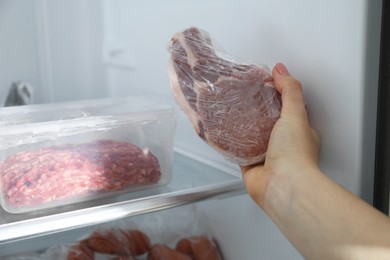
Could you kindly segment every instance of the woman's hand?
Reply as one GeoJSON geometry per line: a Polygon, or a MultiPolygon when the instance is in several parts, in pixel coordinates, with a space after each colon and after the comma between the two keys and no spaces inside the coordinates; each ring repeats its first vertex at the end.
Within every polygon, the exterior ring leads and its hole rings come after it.
{"type": "Polygon", "coordinates": [[[241,167],[245,184],[250,196],[262,207],[265,193],[272,178],[278,178],[279,175],[293,174],[298,171],[309,168],[318,168],[319,146],[319,138],[316,132],[309,125],[305,103],[302,92],[301,83],[292,77],[284,65],[280,63],[274,67],[272,72],[277,90],[281,93],[282,101],[282,107],[281,116],[275,125],[271,134],[265,161],[264,165],[244,166],[241,167]]]}

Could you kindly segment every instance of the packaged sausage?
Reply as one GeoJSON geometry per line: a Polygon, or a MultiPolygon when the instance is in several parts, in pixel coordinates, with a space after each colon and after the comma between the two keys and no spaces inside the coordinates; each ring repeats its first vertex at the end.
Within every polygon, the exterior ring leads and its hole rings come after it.
{"type": "Polygon", "coordinates": [[[155,104],[154,100],[138,97],[90,100],[4,108],[0,110],[1,123],[0,144],[0,188],[1,206],[10,213],[21,213],[65,205],[168,184],[172,174],[173,140],[176,116],[173,108],[155,104]]]}
{"type": "Polygon", "coordinates": [[[195,205],[186,205],[163,211],[154,212],[116,221],[93,227],[82,235],[71,242],[67,239],[66,242],[55,244],[42,252],[24,252],[4,258],[6,260],[46,259],[67,260],[137,260],[223,260],[223,255],[217,243],[217,239],[211,232],[210,227],[202,214],[195,210],[195,205]]]}

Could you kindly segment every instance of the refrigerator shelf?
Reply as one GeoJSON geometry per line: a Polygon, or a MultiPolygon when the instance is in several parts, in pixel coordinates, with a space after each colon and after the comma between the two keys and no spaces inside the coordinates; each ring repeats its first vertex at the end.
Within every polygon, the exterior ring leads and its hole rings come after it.
{"type": "Polygon", "coordinates": [[[167,185],[163,187],[154,188],[95,201],[86,202],[28,213],[18,214],[11,214],[0,208],[0,244],[4,244],[25,239],[101,224],[127,217],[159,210],[207,199],[228,197],[245,193],[245,189],[237,169],[237,172],[229,168],[225,169],[201,161],[188,156],[181,152],[175,152],[174,156],[173,175],[172,181],[167,185]]]}

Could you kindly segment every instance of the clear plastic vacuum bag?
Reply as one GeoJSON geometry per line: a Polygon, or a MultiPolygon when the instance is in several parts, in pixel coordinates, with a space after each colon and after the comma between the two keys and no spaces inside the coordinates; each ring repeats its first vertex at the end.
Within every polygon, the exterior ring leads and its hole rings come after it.
{"type": "Polygon", "coordinates": [[[249,165],[264,162],[271,130],[280,116],[281,106],[281,97],[275,87],[270,71],[266,66],[242,62],[228,54],[214,47],[213,41],[208,33],[200,29],[193,27],[177,33],[172,38],[169,45],[170,58],[168,70],[173,93],[177,102],[192,124],[197,134],[205,141],[232,162],[241,165],[249,165]]]}

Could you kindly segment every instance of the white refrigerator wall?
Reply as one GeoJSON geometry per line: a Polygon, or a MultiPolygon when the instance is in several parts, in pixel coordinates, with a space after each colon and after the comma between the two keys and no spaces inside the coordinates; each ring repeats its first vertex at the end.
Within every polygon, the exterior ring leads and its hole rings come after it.
{"type": "MultiPolygon", "coordinates": [[[[166,67],[168,58],[167,45],[172,34],[189,26],[197,26],[209,31],[225,51],[243,59],[267,65],[271,68],[279,61],[284,62],[292,74],[302,82],[312,125],[320,133],[322,141],[321,156],[321,167],[326,174],[354,193],[371,202],[373,189],[375,129],[380,30],[381,0],[334,0],[322,1],[300,0],[218,0],[210,1],[168,0],[164,1],[152,0],[137,1],[119,0],[71,0],[67,1],[55,0],[18,1],[0,0],[0,34],[13,37],[12,42],[0,41],[0,52],[7,59],[0,59],[1,70],[15,72],[12,76],[18,79],[24,77],[32,80],[39,94],[38,102],[53,102],[67,100],[110,96],[149,95],[158,96],[158,100],[177,107],[171,95],[166,67]],[[12,31],[6,35],[10,27],[2,21],[12,21],[23,34],[24,45],[13,44],[22,36],[12,31]],[[10,15],[16,12],[14,8],[24,11],[22,22],[10,15]],[[13,67],[7,67],[5,60],[14,62],[13,67]],[[32,24],[24,24],[25,18],[32,24]]],[[[264,214],[247,196],[243,196],[200,204],[200,208],[208,216],[214,232],[227,259],[300,259],[299,255],[264,214]]],[[[180,113],[175,144],[177,148],[221,166],[237,170],[237,166],[227,162],[197,137],[185,116],[180,113]]],[[[0,73],[1,95],[11,78],[0,73]]]]}
{"type": "MultiPolygon", "coordinates": [[[[37,44],[35,30],[35,23],[34,4],[30,1],[6,1],[0,0],[0,58],[0,106],[3,105],[12,82],[17,81],[27,81],[34,85],[38,85],[40,81],[39,76],[39,70],[37,67],[38,61],[37,52],[37,44]]],[[[38,92],[37,95],[42,94],[38,92]]]]}

